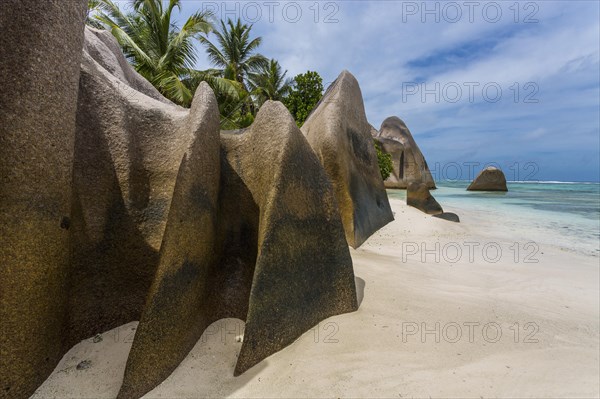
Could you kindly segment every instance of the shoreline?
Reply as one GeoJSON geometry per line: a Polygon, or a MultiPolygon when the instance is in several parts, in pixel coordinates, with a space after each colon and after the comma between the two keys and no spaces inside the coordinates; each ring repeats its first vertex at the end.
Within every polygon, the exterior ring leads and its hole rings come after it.
{"type": "MultiPolygon", "coordinates": [[[[243,322],[233,319],[219,320],[208,329],[176,371],[145,398],[210,397],[477,397],[592,397],[600,395],[599,375],[599,271],[597,257],[564,251],[551,245],[540,243],[535,263],[526,260],[523,246],[515,259],[514,243],[523,245],[523,238],[504,229],[497,229],[493,217],[486,218],[476,212],[444,205],[446,211],[458,213],[462,221],[458,224],[428,216],[396,199],[389,200],[397,219],[380,230],[356,251],[351,249],[360,303],[359,311],[327,319],[286,348],[270,357],[239,377],[233,377],[233,368],[239,351],[243,322]],[[502,255],[496,260],[492,256],[493,249],[500,247],[502,255]],[[456,248],[462,249],[462,255],[456,260],[456,248]],[[469,246],[474,247],[473,258],[469,257],[469,246]],[[486,247],[490,253],[477,252],[486,247]]],[[[66,354],[50,377],[32,398],[111,398],[117,393],[137,321],[102,334],[102,342],[83,341],[66,354]],[[90,368],[78,370],[76,366],[83,360],[91,360],[90,368]]]]}

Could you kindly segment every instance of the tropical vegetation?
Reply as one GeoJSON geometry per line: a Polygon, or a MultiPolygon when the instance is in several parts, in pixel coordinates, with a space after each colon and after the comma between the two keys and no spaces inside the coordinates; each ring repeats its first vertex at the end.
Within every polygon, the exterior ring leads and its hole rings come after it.
{"type": "MultiPolygon", "coordinates": [[[[208,12],[195,12],[182,24],[176,23],[174,11],[181,11],[182,0],[130,0],[127,9],[123,9],[113,0],[88,0],[87,25],[97,29],[107,29],[115,37],[132,66],[167,98],[179,105],[189,107],[199,84],[203,81],[207,82],[215,93],[219,106],[222,129],[239,129],[250,125],[261,105],[268,100],[282,101],[288,108],[300,128],[323,95],[323,80],[316,71],[309,71],[289,79],[277,60],[269,59],[258,52],[263,38],[252,36],[252,25],[243,24],[240,20],[221,21],[217,24],[213,15],[208,12]],[[195,69],[198,60],[197,43],[203,47],[213,68],[205,70],[195,69]]],[[[387,167],[387,161],[378,148],[378,155],[383,176],[387,167]]]]}
{"type": "Polygon", "coordinates": [[[197,59],[194,42],[213,30],[212,15],[206,12],[198,12],[190,16],[179,29],[173,21],[173,10],[180,9],[182,0],[169,0],[167,4],[159,0],[132,0],[130,4],[131,11],[123,11],[113,0],[92,0],[89,5],[91,11],[88,17],[88,25],[109,30],[118,41],[126,57],[135,69],[139,73],[157,88],[165,97],[182,106],[189,106],[196,88],[200,81],[204,80],[220,91],[235,93],[235,84],[217,76],[211,71],[198,71],[194,69],[197,59]]]}
{"type": "Polygon", "coordinates": [[[286,78],[287,71],[283,71],[278,61],[271,59],[268,63],[257,70],[257,72],[251,73],[249,77],[249,88],[254,95],[259,106],[268,100],[277,101],[284,101],[288,96],[291,90],[292,79],[286,78]]]}
{"type": "Polygon", "coordinates": [[[379,143],[374,140],[374,144],[376,151],[378,161],[378,165],[380,170],[381,176],[384,181],[390,176],[393,170],[393,166],[392,159],[391,155],[384,152],[381,148],[379,143]]]}
{"type": "Polygon", "coordinates": [[[89,0],[87,24],[94,28],[109,30],[118,41],[127,59],[138,72],[158,89],[165,97],[182,106],[190,107],[197,86],[203,81],[207,82],[216,94],[220,109],[222,127],[228,129],[242,128],[251,124],[260,105],[268,99],[283,100],[287,94],[289,83],[277,60],[270,60],[257,52],[263,38],[251,36],[252,25],[243,24],[239,21],[221,21],[217,29],[213,16],[208,12],[195,12],[180,27],[175,21],[175,10],[180,11],[182,0],[130,0],[126,11],[113,0],[89,0]],[[197,44],[202,44],[214,68],[198,71],[195,67],[198,60],[197,44]],[[210,40],[209,35],[214,35],[215,39],[210,40]]]}
{"type": "Polygon", "coordinates": [[[306,73],[295,76],[289,94],[283,101],[294,117],[299,127],[301,127],[313,109],[319,102],[323,94],[323,85],[321,76],[316,71],[307,71],[306,73]]]}

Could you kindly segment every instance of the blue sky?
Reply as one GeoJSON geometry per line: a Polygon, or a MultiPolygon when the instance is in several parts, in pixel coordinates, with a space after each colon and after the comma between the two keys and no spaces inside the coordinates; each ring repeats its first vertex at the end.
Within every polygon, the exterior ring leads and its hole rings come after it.
{"type": "MultiPolygon", "coordinates": [[[[332,82],[344,68],[352,72],[360,83],[369,120],[377,129],[386,117],[396,115],[406,122],[426,157],[437,178],[468,178],[469,164],[496,163],[503,168],[509,180],[525,180],[599,181],[600,177],[600,10],[598,1],[505,1],[489,2],[385,1],[207,2],[184,0],[180,21],[195,10],[210,7],[222,18],[240,16],[245,22],[254,23],[254,33],[263,37],[262,55],[279,60],[290,76],[310,70],[317,70],[326,82],[332,82]]],[[[199,68],[209,68],[203,49],[199,48],[199,68]]]]}

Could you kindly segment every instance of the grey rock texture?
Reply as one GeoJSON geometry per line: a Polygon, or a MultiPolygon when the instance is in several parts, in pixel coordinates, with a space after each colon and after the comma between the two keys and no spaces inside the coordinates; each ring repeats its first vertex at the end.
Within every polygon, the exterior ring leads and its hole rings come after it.
{"type": "Polygon", "coordinates": [[[414,182],[421,183],[425,183],[429,189],[435,189],[436,187],[426,161],[411,133],[404,122],[399,118],[394,116],[388,118],[383,122],[379,131],[372,129],[372,134],[376,141],[380,143],[382,150],[392,156],[393,171],[389,177],[384,182],[386,188],[407,188],[410,183],[414,182]]]}
{"type": "Polygon", "coordinates": [[[179,173],[160,254],[159,265],[128,360],[120,398],[138,397],[163,381],[185,357],[209,325],[222,318],[233,317],[246,321],[244,339],[235,370],[237,376],[270,355],[290,344],[303,333],[327,317],[357,309],[352,263],[331,186],[320,164],[282,103],[268,102],[264,104],[251,127],[238,133],[223,132],[220,136],[220,149],[213,146],[219,139],[212,136],[218,131],[218,111],[213,99],[199,119],[205,123],[204,133],[193,146],[200,156],[185,158],[179,173]],[[262,157],[256,157],[255,148],[261,148],[262,157]],[[207,170],[207,164],[217,166],[207,170]]]}
{"type": "MultiPolygon", "coordinates": [[[[237,233],[248,229],[257,235],[258,246],[254,244],[256,260],[247,266],[254,267],[254,280],[247,279],[243,285],[252,286],[243,343],[236,367],[235,374],[240,374],[269,355],[290,344],[302,334],[322,320],[336,314],[354,311],[358,308],[351,259],[333,189],[327,175],[286,108],[280,102],[266,102],[261,108],[253,124],[241,135],[221,134],[222,161],[224,192],[222,215],[227,221],[220,226],[219,237],[232,237],[231,244],[224,239],[219,240],[224,246],[242,249],[247,245],[244,238],[237,233]],[[236,211],[238,206],[255,208],[254,220],[237,220],[236,211]],[[261,157],[256,156],[256,148],[261,148],[261,157]]],[[[230,254],[225,263],[227,268],[239,267],[230,254]]]]}
{"type": "MultiPolygon", "coordinates": [[[[126,368],[120,398],[138,398],[162,382],[181,362],[209,324],[223,317],[235,317],[246,321],[244,340],[234,373],[239,374],[286,346],[326,317],[358,309],[351,259],[333,181],[282,103],[265,102],[251,127],[233,134],[219,131],[219,114],[215,97],[208,85],[201,83],[189,111],[164,99],[127,64],[113,38],[105,33],[86,28],[84,44],[84,2],[48,2],[11,1],[0,4],[2,26],[7,28],[9,45],[2,47],[0,91],[1,182],[0,313],[2,317],[0,372],[0,398],[27,398],[50,373],[66,351],[75,343],[133,320],[140,320],[126,368]],[[17,95],[6,85],[22,85],[23,95],[17,95]],[[33,49],[32,54],[20,48],[23,41],[33,49]],[[22,66],[30,68],[32,75],[23,77],[22,66]]],[[[381,178],[373,190],[357,177],[360,196],[353,198],[362,207],[372,206],[374,197],[389,208],[381,178]]]]}
{"type": "Polygon", "coordinates": [[[460,222],[459,216],[454,213],[448,212],[442,212],[444,213],[432,215],[435,217],[449,221],[455,222],[458,223],[460,222]]]}
{"type": "Polygon", "coordinates": [[[407,205],[414,207],[430,215],[438,215],[443,213],[443,209],[440,205],[430,193],[429,189],[425,183],[412,182],[408,185],[407,192],[407,205]]]}
{"type": "MultiPolygon", "coordinates": [[[[158,264],[129,356],[120,397],[139,397],[167,378],[197,342],[206,327],[214,321],[206,316],[214,311],[209,295],[210,286],[209,273],[214,271],[214,264],[217,259],[215,251],[220,180],[219,115],[216,99],[208,86],[203,82],[196,92],[184,129],[192,134],[178,170],[168,213],[160,218],[166,222],[158,257],[158,264]]],[[[156,145],[161,145],[160,141],[156,140],[156,145]]],[[[219,287],[226,290],[231,287],[219,287]]]]}
{"type": "Polygon", "coordinates": [[[172,105],[170,101],[163,97],[159,91],[151,84],[134,70],[131,67],[123,55],[119,46],[110,32],[89,27],[85,28],[85,35],[84,52],[90,56],[99,66],[107,72],[110,77],[118,79],[114,83],[115,86],[126,94],[129,93],[133,96],[138,92],[166,104],[172,105]]]}
{"type": "Polygon", "coordinates": [[[354,248],[358,248],[373,233],[394,219],[379,169],[371,132],[371,127],[366,118],[361,90],[355,77],[349,71],[343,71],[336,80],[327,90],[324,96],[311,113],[301,129],[323,166],[333,184],[348,243],[354,248]]]}
{"type": "Polygon", "coordinates": [[[469,191],[501,191],[505,192],[508,191],[506,180],[504,173],[500,169],[490,166],[480,172],[467,189],[469,191]]]}
{"type": "Polygon", "coordinates": [[[72,345],[84,338],[139,318],[146,301],[146,296],[154,277],[173,192],[180,164],[194,138],[193,113],[166,101],[158,101],[128,86],[101,65],[124,65],[127,75],[142,79],[126,62],[118,47],[105,45],[86,27],[86,40],[82,60],[77,115],[77,130],[73,171],[73,207],[72,211],[73,271],[69,304],[70,314],[68,326],[72,345]]]}
{"type": "Polygon", "coordinates": [[[62,0],[3,0],[0,4],[0,29],[2,37],[0,48],[0,331],[0,398],[28,397],[53,369],[69,344],[64,340],[64,326],[67,319],[66,303],[68,299],[70,235],[71,184],[74,150],[77,98],[81,53],[84,33],[85,1],[69,1],[69,7],[62,0]]]}

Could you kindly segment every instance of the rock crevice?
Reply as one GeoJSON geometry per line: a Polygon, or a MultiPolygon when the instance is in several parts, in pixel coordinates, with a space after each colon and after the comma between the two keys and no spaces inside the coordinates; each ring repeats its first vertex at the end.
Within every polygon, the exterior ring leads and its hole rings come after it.
{"type": "Polygon", "coordinates": [[[386,188],[395,188],[406,189],[410,183],[424,183],[430,189],[435,189],[436,186],[426,161],[424,157],[406,124],[399,118],[394,116],[388,118],[383,122],[379,131],[374,128],[371,131],[375,141],[379,143],[383,152],[391,155],[393,168],[392,172],[388,178],[384,182],[386,188]]]}

